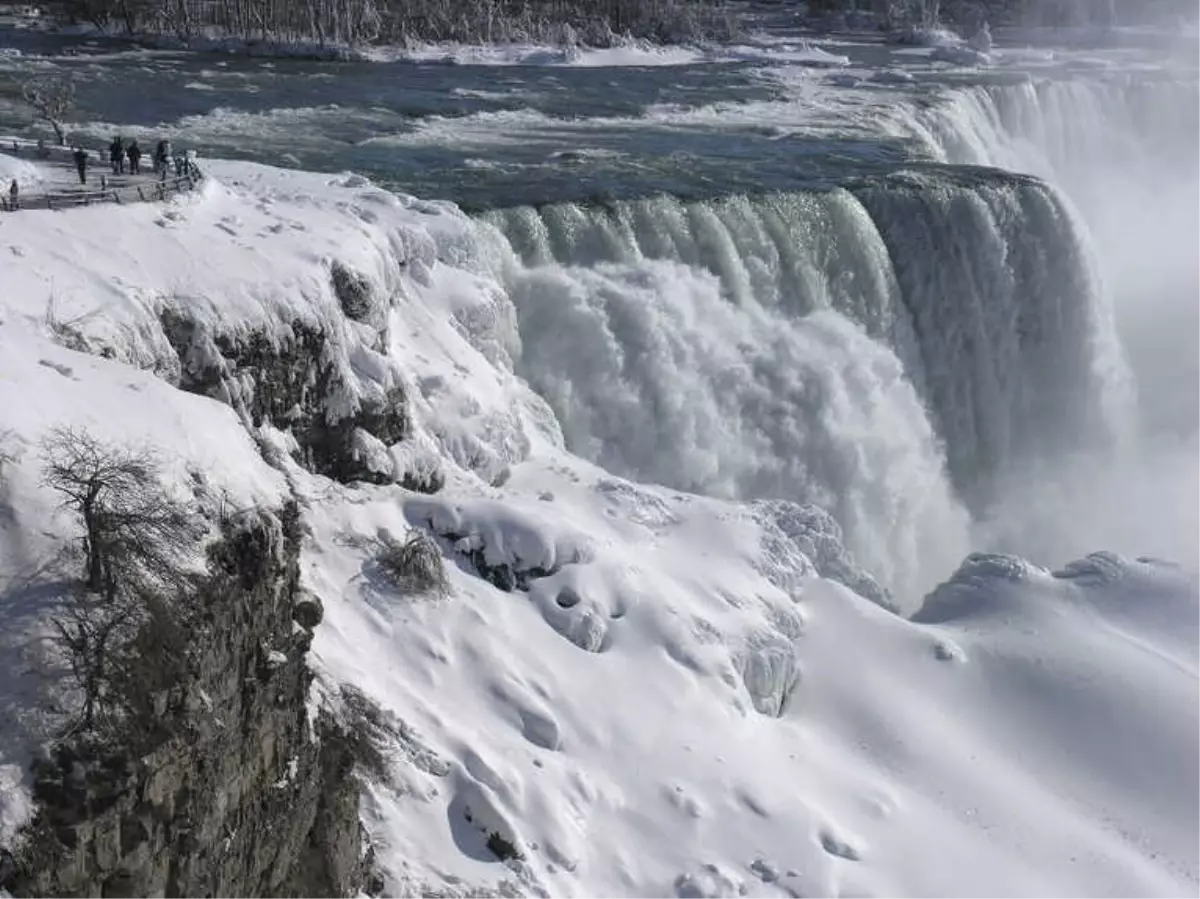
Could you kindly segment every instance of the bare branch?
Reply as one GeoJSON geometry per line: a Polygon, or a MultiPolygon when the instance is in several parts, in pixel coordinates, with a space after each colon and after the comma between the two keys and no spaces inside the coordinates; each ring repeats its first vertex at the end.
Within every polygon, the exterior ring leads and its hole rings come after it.
{"type": "Polygon", "coordinates": [[[169,496],[159,484],[159,462],[152,452],[144,450],[129,450],[105,444],[82,429],[57,427],[43,440],[44,484],[63,495],[62,507],[79,515],[83,528],[83,545],[86,561],[84,579],[88,589],[112,595],[119,583],[142,583],[161,587],[178,586],[183,580],[185,553],[198,536],[192,509],[169,496]]]}
{"type": "Polygon", "coordinates": [[[75,103],[75,87],[73,82],[65,78],[54,76],[43,76],[26,81],[22,86],[22,96],[25,102],[32,107],[39,119],[49,124],[54,131],[59,145],[65,145],[65,134],[62,123],[75,103]]]}

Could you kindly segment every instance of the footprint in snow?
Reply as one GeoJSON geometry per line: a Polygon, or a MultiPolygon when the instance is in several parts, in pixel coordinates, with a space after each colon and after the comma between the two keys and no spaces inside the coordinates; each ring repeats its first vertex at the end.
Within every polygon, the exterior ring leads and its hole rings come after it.
{"type": "Polygon", "coordinates": [[[742,804],[750,811],[756,815],[763,818],[768,818],[772,816],[763,802],[757,797],[748,792],[743,790],[738,792],[737,797],[742,804]]]}
{"type": "Polygon", "coordinates": [[[69,378],[73,376],[73,370],[68,366],[56,363],[46,359],[40,359],[39,364],[55,371],[61,375],[69,378]]]}
{"type": "MultiPolygon", "coordinates": [[[[555,717],[531,697],[523,694],[525,690],[513,684],[497,684],[492,687],[492,694],[499,700],[510,705],[520,719],[522,734],[530,743],[541,748],[553,751],[560,750],[562,743],[561,729],[555,717]]],[[[534,684],[532,690],[543,698],[547,698],[545,691],[534,684]]]]}
{"type": "Polygon", "coordinates": [[[702,803],[678,784],[670,789],[663,787],[662,793],[670,805],[690,818],[697,819],[705,816],[706,810],[702,803]]]}
{"type": "Polygon", "coordinates": [[[961,648],[951,641],[947,639],[941,639],[936,641],[933,647],[933,653],[935,658],[940,661],[955,662],[960,662],[965,661],[965,655],[961,648]]]}
{"type": "Polygon", "coordinates": [[[822,848],[831,855],[852,861],[857,861],[862,858],[859,850],[827,829],[820,831],[819,837],[822,848]]]}
{"type": "Polygon", "coordinates": [[[559,726],[554,718],[550,714],[537,709],[528,707],[517,709],[522,721],[522,734],[532,744],[551,751],[558,751],[561,747],[561,736],[559,726]]]}

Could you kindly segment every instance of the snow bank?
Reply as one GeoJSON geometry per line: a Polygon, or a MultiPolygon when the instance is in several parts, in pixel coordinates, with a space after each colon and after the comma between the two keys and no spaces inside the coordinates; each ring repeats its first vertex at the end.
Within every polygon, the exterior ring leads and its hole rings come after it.
{"type": "Polygon", "coordinates": [[[0,818],[11,829],[29,812],[21,772],[31,746],[45,735],[33,668],[24,659],[46,615],[46,597],[21,592],[21,578],[63,539],[46,490],[38,485],[37,442],[48,427],[69,421],[106,437],[159,448],[180,485],[194,468],[241,503],[273,504],[290,490],[305,509],[304,581],[326,608],[311,653],[326,695],[351,682],[397,718],[388,778],[366,785],[363,817],[391,894],[690,895],[1037,893],[1195,894],[1198,879],[1196,578],[1166,564],[1094,556],[1055,574],[1008,557],[972,557],[911,622],[884,610],[872,581],[846,554],[834,523],[818,510],[786,503],[733,504],[621,479],[565,453],[555,416],[509,369],[520,335],[510,300],[480,260],[474,225],[452,206],[388,194],[352,175],[324,176],[213,162],[205,190],[169,204],[26,213],[0,221],[0,434],[9,429],[21,456],[0,478],[0,565],[5,607],[0,704],[0,818]],[[268,466],[255,443],[289,449],[288,420],[245,421],[227,403],[179,390],[188,366],[162,324],[169,309],[216,333],[285,338],[298,322],[320,323],[351,401],[387,384],[404,388],[413,429],[370,451],[440,467],[446,486],[430,497],[394,484],[335,483],[280,452],[268,466]],[[442,598],[401,594],[374,563],[385,534],[398,536],[425,529],[441,547],[452,589],[442,598]],[[339,297],[332,274],[336,261],[364,288],[339,297]]]}
{"type": "Polygon", "coordinates": [[[1169,566],[1103,557],[1104,575],[1093,576],[1094,559],[1055,575],[1012,558],[970,561],[946,589],[960,600],[950,611],[936,594],[920,623],[905,622],[841,587],[792,568],[794,593],[782,592],[762,569],[785,556],[763,551],[749,522],[727,506],[644,487],[621,486],[615,509],[607,476],[579,463],[523,467],[506,487],[505,513],[496,518],[476,504],[471,513],[484,531],[520,537],[543,503],[534,547],[545,564],[563,531],[587,533],[594,553],[511,593],[490,586],[464,563],[452,569],[453,599],[438,604],[396,595],[370,579],[369,551],[340,551],[338,536],[429,522],[436,532],[450,523],[401,501],[348,495],[313,520],[312,585],[327,601],[332,628],[319,635],[314,651],[325,665],[384,700],[451,770],[435,776],[398,764],[395,783],[372,789],[372,829],[396,891],[467,893],[472,885],[558,895],[829,895],[841,892],[936,895],[981,888],[1000,894],[1075,892],[1185,893],[1196,882],[1196,581],[1169,566]],[[483,844],[498,832],[524,856],[501,867],[483,844]],[[1186,646],[1156,641],[1171,628],[1186,646]]]}
{"type": "Polygon", "coordinates": [[[16,180],[21,189],[25,189],[35,186],[47,180],[48,174],[44,168],[32,161],[7,154],[0,150],[0,188],[3,188],[5,199],[12,180],[16,180]]]}

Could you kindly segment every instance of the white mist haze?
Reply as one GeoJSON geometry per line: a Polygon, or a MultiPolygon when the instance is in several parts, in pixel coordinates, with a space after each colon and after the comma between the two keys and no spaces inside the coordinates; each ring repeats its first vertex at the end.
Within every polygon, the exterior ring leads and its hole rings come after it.
{"type": "Polygon", "coordinates": [[[1196,79],[1194,70],[1140,84],[1123,77],[1088,81],[1031,83],[1020,90],[979,88],[961,93],[952,104],[936,110],[934,132],[947,139],[947,159],[999,166],[1040,175],[1066,192],[1091,238],[1095,268],[1129,365],[1137,405],[1126,421],[1127,438],[1117,453],[1099,452],[1076,454],[1053,466],[1031,466],[1024,477],[1013,476],[984,521],[977,537],[990,547],[1020,553],[1045,564],[1060,564],[1074,554],[1099,546],[1132,554],[1160,555],[1195,568],[1200,538],[1197,510],[1197,430],[1200,376],[1197,249],[1200,240],[1196,79]]]}

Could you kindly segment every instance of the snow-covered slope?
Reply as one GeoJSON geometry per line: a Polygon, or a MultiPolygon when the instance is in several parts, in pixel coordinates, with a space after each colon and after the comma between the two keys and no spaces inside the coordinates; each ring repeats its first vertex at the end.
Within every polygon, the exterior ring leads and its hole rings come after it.
{"type": "Polygon", "coordinates": [[[0,574],[5,606],[5,688],[0,700],[0,820],[13,827],[28,810],[20,777],[40,714],[26,652],[41,608],[19,583],[64,537],[40,478],[37,443],[48,428],[65,423],[159,450],[182,485],[194,468],[239,506],[297,496],[308,528],[302,578],[326,605],[311,653],[323,696],[351,682],[397,718],[387,778],[367,785],[363,816],[391,892],[476,896],[482,891],[563,895],[1194,894],[1197,888],[1197,581],[1167,563],[1094,556],[1055,574],[1008,557],[974,556],[909,621],[885,609],[890,599],[842,548],[838,526],[817,508],[784,502],[732,503],[626,481],[565,452],[556,416],[510,369],[522,337],[511,301],[478,256],[476,226],[452,206],[393,196],[360,180],[213,162],[204,191],[170,204],[24,213],[0,220],[0,433],[17,459],[0,474],[0,574]],[[433,534],[448,564],[447,596],[403,595],[381,576],[374,557],[386,532],[398,537],[415,528],[433,534]],[[301,373],[295,410],[263,399],[271,363],[316,345],[322,367],[301,373]],[[301,444],[322,422],[354,432],[338,465],[325,466],[301,444]],[[408,418],[381,430],[374,404],[403,395],[408,418]],[[334,262],[351,271],[361,305],[348,304],[335,288],[334,262]],[[351,462],[380,483],[342,482],[318,473],[351,462]],[[510,844],[520,855],[501,863],[492,850],[510,844]]]}
{"type": "Polygon", "coordinates": [[[0,154],[0,185],[4,189],[6,199],[11,184],[15,180],[20,188],[27,188],[36,185],[45,180],[45,175],[43,169],[35,163],[28,160],[0,154]]]}

